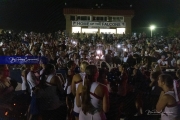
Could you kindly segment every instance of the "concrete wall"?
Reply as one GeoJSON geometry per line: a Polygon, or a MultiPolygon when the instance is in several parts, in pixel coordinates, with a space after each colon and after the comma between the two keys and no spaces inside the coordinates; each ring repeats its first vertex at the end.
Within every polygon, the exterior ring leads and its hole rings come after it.
{"type": "Polygon", "coordinates": [[[126,16],[124,17],[124,21],[126,24],[126,30],[125,34],[131,34],[131,21],[132,17],[130,16],[126,16]]]}
{"type": "Polygon", "coordinates": [[[70,19],[70,15],[65,15],[66,21],[66,30],[68,33],[68,35],[71,35],[72,31],[72,21],[70,19]]]}

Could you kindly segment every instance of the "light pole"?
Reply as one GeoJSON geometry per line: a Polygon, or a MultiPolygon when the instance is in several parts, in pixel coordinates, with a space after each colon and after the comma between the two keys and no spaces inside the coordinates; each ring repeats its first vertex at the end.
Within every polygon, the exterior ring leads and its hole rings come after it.
{"type": "Polygon", "coordinates": [[[153,25],[150,26],[151,34],[151,38],[152,36],[152,32],[155,28],[155,26],[153,25]]]}

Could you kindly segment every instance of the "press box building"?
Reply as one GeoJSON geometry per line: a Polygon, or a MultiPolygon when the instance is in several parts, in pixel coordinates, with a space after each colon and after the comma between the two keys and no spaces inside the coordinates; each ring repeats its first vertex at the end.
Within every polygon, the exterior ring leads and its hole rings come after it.
{"type": "Polygon", "coordinates": [[[132,19],[134,15],[134,11],[132,10],[120,10],[102,9],[89,9],[71,8],[64,8],[63,12],[65,16],[66,22],[66,31],[69,33],[98,33],[123,34],[127,34],[127,33],[131,34],[131,19],[132,19]]]}

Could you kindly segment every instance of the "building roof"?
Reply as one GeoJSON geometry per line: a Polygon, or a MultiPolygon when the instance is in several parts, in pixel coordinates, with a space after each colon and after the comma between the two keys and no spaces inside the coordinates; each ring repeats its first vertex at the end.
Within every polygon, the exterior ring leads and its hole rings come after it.
{"type": "Polygon", "coordinates": [[[121,10],[107,9],[89,9],[75,8],[65,8],[64,7],[63,12],[65,15],[68,14],[74,14],[85,15],[89,14],[94,15],[121,15],[134,16],[134,11],[132,10],[121,10]]]}

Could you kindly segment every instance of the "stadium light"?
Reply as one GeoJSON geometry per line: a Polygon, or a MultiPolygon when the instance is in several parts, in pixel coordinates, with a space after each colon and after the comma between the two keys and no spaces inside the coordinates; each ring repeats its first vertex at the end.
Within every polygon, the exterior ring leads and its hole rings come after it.
{"type": "Polygon", "coordinates": [[[155,26],[153,25],[150,26],[151,34],[151,38],[152,36],[152,32],[155,28],[155,26]]]}

